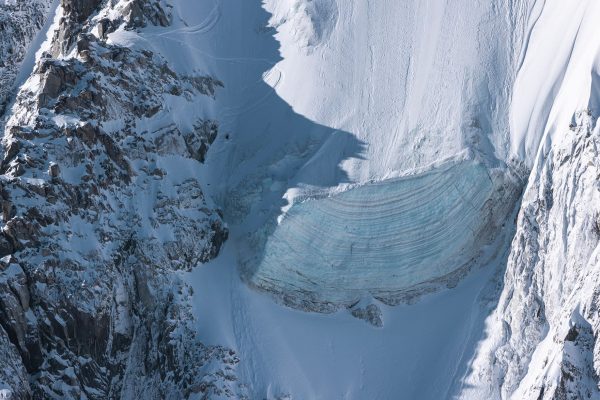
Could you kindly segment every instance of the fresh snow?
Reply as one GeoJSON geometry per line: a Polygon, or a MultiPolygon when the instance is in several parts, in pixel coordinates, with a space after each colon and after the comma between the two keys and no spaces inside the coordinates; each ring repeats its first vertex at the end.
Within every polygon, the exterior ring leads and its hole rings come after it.
{"type": "Polygon", "coordinates": [[[511,112],[511,149],[532,168],[539,149],[543,158],[551,146],[553,132],[557,131],[573,122],[575,112],[588,108],[598,109],[600,105],[598,94],[592,93],[598,90],[598,78],[600,39],[597,31],[600,3],[593,0],[573,2],[557,0],[537,0],[533,11],[531,31],[524,53],[524,59],[519,71],[514,85],[511,112]]]}

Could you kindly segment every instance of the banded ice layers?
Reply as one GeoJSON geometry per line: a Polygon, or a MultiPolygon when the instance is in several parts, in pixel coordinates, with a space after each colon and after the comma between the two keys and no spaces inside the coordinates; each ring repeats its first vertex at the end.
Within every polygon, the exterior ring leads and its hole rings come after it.
{"type": "Polygon", "coordinates": [[[257,248],[265,247],[260,260],[249,260],[244,270],[253,284],[279,294],[286,304],[322,311],[333,310],[339,305],[350,305],[363,297],[373,296],[389,304],[408,299],[419,292],[433,289],[436,283],[454,284],[472,263],[481,248],[492,240],[499,216],[493,213],[499,210],[502,217],[511,207],[494,208],[495,201],[510,203],[514,194],[510,185],[504,185],[490,176],[486,167],[474,161],[448,162],[426,173],[362,185],[325,198],[312,198],[298,203],[291,207],[283,220],[269,235],[256,237],[267,242],[257,243],[257,248]]]}

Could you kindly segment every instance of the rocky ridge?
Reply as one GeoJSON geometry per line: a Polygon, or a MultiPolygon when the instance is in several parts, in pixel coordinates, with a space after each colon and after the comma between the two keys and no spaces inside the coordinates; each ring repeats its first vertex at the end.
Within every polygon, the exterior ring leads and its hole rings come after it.
{"type": "Polygon", "coordinates": [[[0,1],[0,34],[2,38],[0,42],[0,116],[2,115],[15,88],[15,81],[19,73],[21,65],[25,58],[30,44],[47,20],[51,4],[51,0],[32,0],[28,1],[0,1]]]}
{"type": "Polygon", "coordinates": [[[147,24],[169,25],[170,9],[164,2],[139,0],[111,2],[61,0],[58,10],[59,19],[51,41],[16,98],[1,141],[5,152],[0,165],[2,228],[0,239],[0,322],[1,359],[6,367],[0,369],[0,389],[5,398],[243,398],[235,373],[236,355],[232,350],[218,346],[208,347],[197,341],[190,301],[191,291],[178,274],[215,257],[229,232],[212,200],[204,196],[198,172],[209,146],[219,132],[216,120],[198,119],[188,131],[171,122],[163,106],[165,97],[178,97],[190,101],[198,97],[214,97],[221,82],[209,76],[178,76],[162,56],[143,49],[132,49],[106,43],[107,34],[117,29],[137,30],[147,24]]]}

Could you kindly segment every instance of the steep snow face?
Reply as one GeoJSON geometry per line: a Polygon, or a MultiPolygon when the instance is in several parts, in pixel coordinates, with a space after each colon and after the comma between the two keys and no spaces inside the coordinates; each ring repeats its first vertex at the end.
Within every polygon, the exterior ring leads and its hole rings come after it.
{"type": "Polygon", "coordinates": [[[597,342],[600,325],[598,317],[600,264],[598,259],[599,229],[599,163],[600,128],[597,124],[599,103],[600,39],[597,22],[600,17],[600,4],[594,1],[574,2],[549,0],[538,5],[531,24],[532,29],[525,56],[515,87],[513,111],[514,147],[533,168],[525,193],[512,246],[499,305],[487,322],[486,338],[479,346],[461,396],[467,399],[568,399],[599,398],[600,347],[597,342]]]}
{"type": "Polygon", "coordinates": [[[480,153],[487,161],[509,158],[508,116],[510,91],[518,63],[519,50],[525,28],[529,2],[522,0],[507,0],[493,3],[485,2],[435,0],[398,2],[388,0],[379,2],[320,0],[267,0],[264,7],[273,14],[269,23],[276,28],[282,59],[275,67],[285,77],[276,87],[277,93],[299,113],[327,126],[351,132],[367,144],[362,160],[345,160],[343,167],[354,181],[380,178],[424,166],[469,148],[480,153]]]}
{"type": "Polygon", "coordinates": [[[523,48],[523,59],[514,86],[513,101],[511,111],[511,149],[531,168],[539,151],[541,155],[541,161],[552,145],[552,136],[557,132],[562,132],[561,128],[572,123],[574,112],[588,108],[600,108],[598,91],[600,87],[597,81],[598,61],[600,42],[597,26],[597,20],[600,10],[600,4],[594,1],[566,2],[555,0],[535,1],[529,24],[529,32],[523,48]]]}

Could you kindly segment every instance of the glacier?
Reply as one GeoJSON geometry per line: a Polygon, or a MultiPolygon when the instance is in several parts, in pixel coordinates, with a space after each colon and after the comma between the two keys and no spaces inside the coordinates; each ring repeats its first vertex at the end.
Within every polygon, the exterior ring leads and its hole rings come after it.
{"type": "Polygon", "coordinates": [[[598,207],[600,74],[600,3],[594,0],[405,1],[315,0],[22,0],[0,0],[0,25],[16,35],[0,37],[0,104],[5,107],[2,122],[0,269],[0,361],[0,397],[98,398],[375,399],[599,399],[598,253],[600,214],[598,207]]]}
{"type": "Polygon", "coordinates": [[[479,250],[492,243],[494,233],[499,230],[497,215],[511,212],[516,182],[501,182],[497,174],[495,182],[484,166],[472,161],[450,162],[424,173],[361,185],[321,198],[314,196],[292,205],[275,227],[267,226],[252,236],[252,248],[263,249],[259,254],[260,260],[250,259],[244,260],[243,277],[257,286],[278,294],[288,304],[319,310],[338,305],[351,305],[366,297],[372,296],[388,304],[396,304],[438,284],[451,284],[468,271],[477,258],[479,263],[489,262],[489,258],[482,257],[479,250]],[[509,206],[502,211],[493,205],[502,201],[509,206]]]}
{"type": "MultiPolygon", "coordinates": [[[[318,1],[310,2],[299,1],[236,5],[224,1],[207,8],[210,30],[177,38],[164,34],[159,39],[189,46],[191,53],[200,47],[222,80],[230,86],[216,101],[216,114],[224,129],[231,132],[230,139],[216,142],[207,160],[206,178],[211,184],[210,193],[223,208],[235,235],[246,237],[238,250],[242,277],[252,286],[272,294],[287,304],[328,312],[373,295],[391,304],[455,283],[458,276],[489,261],[480,257],[483,244],[501,246],[502,226],[517,203],[526,168],[510,154],[509,117],[510,88],[519,64],[518,44],[524,34],[527,10],[523,2],[509,1],[497,6],[479,4],[469,18],[459,17],[466,4],[407,4],[404,8],[384,3],[368,6],[360,2],[318,1]],[[436,230],[456,236],[457,248],[419,259],[401,246],[389,252],[365,251],[365,264],[380,257],[366,269],[349,258],[347,269],[339,265],[337,279],[326,277],[332,274],[331,264],[340,264],[341,250],[366,245],[368,219],[348,220],[348,230],[357,232],[357,238],[344,234],[327,221],[326,230],[312,229],[311,205],[328,205],[353,193],[365,193],[355,207],[369,209],[369,196],[376,196],[381,182],[405,181],[418,182],[417,178],[462,162],[480,165],[483,169],[473,169],[473,179],[449,172],[447,185],[463,188],[464,178],[482,191],[465,203],[457,213],[466,224],[436,230]],[[410,272],[410,277],[390,279],[385,270],[375,271],[387,258],[404,257],[396,264],[401,271],[427,264],[432,272],[410,272]],[[314,260],[309,257],[323,236],[340,236],[319,250],[314,260]],[[421,29],[431,21],[437,21],[426,37],[421,29]],[[347,290],[341,288],[349,281],[357,282],[347,290]],[[457,40],[461,37],[475,37],[473,41],[457,40]],[[302,233],[293,230],[302,224],[302,233]],[[373,23],[388,18],[389,23],[373,23]],[[507,33],[500,39],[497,32],[507,33]]],[[[403,229],[421,230],[426,236],[432,224],[426,215],[419,217],[407,200],[402,211],[415,216],[412,228],[390,228],[384,235],[387,242],[407,240],[403,229]]],[[[371,208],[372,218],[384,218],[386,210],[371,208]]],[[[431,240],[428,245],[444,247],[444,241],[431,240]]],[[[409,184],[396,190],[412,191],[409,184]]],[[[370,238],[375,250],[377,236],[370,238]]]]}

